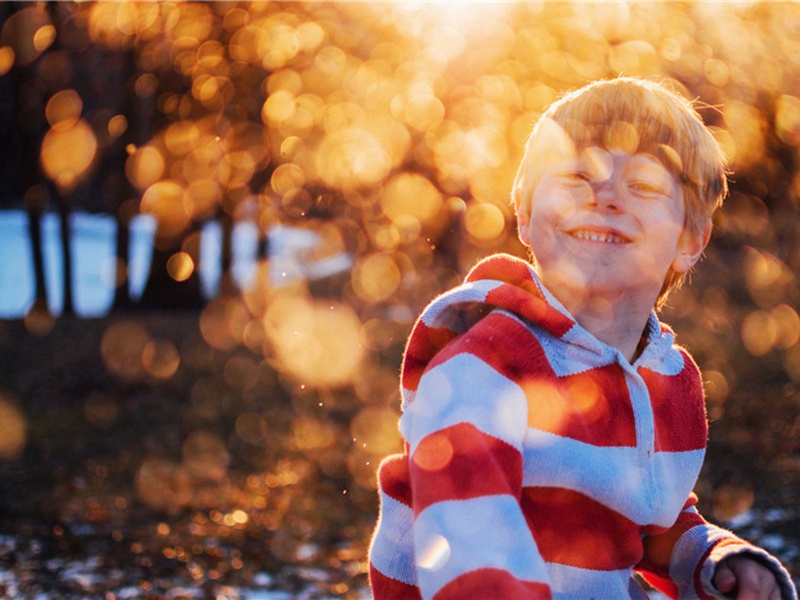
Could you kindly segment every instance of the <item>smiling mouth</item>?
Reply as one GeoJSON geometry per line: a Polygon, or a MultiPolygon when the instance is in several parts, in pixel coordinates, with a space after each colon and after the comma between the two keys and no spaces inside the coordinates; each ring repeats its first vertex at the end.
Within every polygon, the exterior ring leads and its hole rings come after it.
{"type": "Polygon", "coordinates": [[[592,230],[580,229],[567,232],[571,237],[578,239],[595,242],[611,244],[624,244],[629,243],[629,240],[618,234],[610,232],[601,232],[592,230]]]}

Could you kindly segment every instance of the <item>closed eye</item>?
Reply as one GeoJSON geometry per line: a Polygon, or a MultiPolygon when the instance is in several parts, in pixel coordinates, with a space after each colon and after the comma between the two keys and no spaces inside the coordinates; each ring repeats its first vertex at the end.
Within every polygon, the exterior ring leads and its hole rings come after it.
{"type": "Polygon", "coordinates": [[[579,183],[587,183],[591,181],[591,177],[588,172],[580,171],[568,171],[560,174],[559,177],[567,181],[579,183]]]}
{"type": "Polygon", "coordinates": [[[628,188],[640,194],[647,195],[668,195],[668,192],[660,186],[644,181],[633,181],[628,184],[628,188]]]}

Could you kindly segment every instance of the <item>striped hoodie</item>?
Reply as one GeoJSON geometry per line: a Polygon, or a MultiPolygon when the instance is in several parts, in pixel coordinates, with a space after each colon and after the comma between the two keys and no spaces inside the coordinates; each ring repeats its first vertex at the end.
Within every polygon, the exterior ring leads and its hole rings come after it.
{"type": "Polygon", "coordinates": [[[700,371],[686,351],[675,345],[673,333],[652,314],[646,327],[646,345],[634,365],[580,326],[542,285],[529,263],[502,253],[483,260],[469,273],[464,284],[432,301],[415,325],[407,344],[402,373],[402,416],[399,422],[406,452],[386,458],[379,468],[380,514],[370,549],[370,584],[376,600],[424,598],[559,599],[601,599],[644,598],[644,593],[632,576],[635,571],[672,598],[723,598],[710,583],[716,563],[732,553],[752,552],[776,572],[786,598],[797,598],[788,573],[766,552],[705,521],[696,511],[693,490],[704,457],[707,427],[700,371]]]}

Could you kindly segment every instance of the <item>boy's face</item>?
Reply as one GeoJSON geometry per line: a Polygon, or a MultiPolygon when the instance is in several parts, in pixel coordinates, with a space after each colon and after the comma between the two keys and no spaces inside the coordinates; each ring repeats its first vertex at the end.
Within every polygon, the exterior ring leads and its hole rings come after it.
{"type": "Polygon", "coordinates": [[[592,147],[579,152],[572,150],[553,157],[546,167],[530,201],[522,200],[518,214],[520,237],[532,250],[544,282],[555,295],[568,306],[582,298],[604,298],[610,301],[633,299],[654,305],[670,268],[679,274],[688,271],[700,257],[708,239],[707,232],[692,236],[684,228],[684,204],[681,188],[674,176],[654,156],[592,147]]]}

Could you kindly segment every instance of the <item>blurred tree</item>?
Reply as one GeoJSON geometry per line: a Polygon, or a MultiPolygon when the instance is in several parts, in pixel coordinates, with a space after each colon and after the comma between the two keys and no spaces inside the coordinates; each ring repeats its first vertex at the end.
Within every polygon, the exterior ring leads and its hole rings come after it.
{"type": "MultiPolygon", "coordinates": [[[[62,30],[63,18],[57,2],[46,2],[47,21],[52,29],[52,41],[48,46],[47,64],[39,71],[40,86],[47,90],[47,99],[44,110],[52,127],[59,125],[59,116],[48,116],[65,109],[51,105],[55,95],[69,86],[72,72],[71,67],[71,58],[61,47],[58,33],[62,30]]],[[[53,181],[51,175],[51,180],[48,184],[50,195],[56,208],[60,230],[60,244],[63,278],[62,315],[71,317],[75,314],[73,298],[74,292],[72,233],[70,220],[71,208],[68,197],[75,191],[75,181],[53,181]]],[[[69,150],[65,146],[57,148],[59,153],[69,150]]],[[[39,160],[45,161],[44,146],[39,160]]],[[[67,110],[76,111],[80,117],[80,108],[76,109],[71,107],[67,110]]],[[[74,117],[70,114],[69,119],[74,117]]]]}
{"type": "Polygon", "coordinates": [[[49,202],[49,190],[41,184],[42,176],[39,159],[39,148],[45,130],[43,97],[36,84],[36,64],[39,54],[30,41],[32,23],[44,22],[42,11],[31,4],[21,3],[3,3],[3,13],[2,43],[13,49],[15,64],[9,75],[10,98],[8,120],[11,137],[6,147],[10,149],[17,148],[17,152],[4,163],[4,171],[14,185],[17,198],[22,198],[28,218],[28,230],[34,270],[34,303],[29,310],[44,313],[48,311],[43,249],[41,231],[43,214],[49,202]]]}

